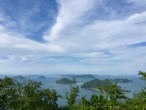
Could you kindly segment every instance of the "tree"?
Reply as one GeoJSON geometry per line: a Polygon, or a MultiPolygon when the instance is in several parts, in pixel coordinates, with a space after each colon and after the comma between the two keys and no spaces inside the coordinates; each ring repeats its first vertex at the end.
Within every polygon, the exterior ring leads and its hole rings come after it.
{"type": "Polygon", "coordinates": [[[66,94],[66,96],[67,102],[69,106],[73,106],[74,105],[76,101],[76,97],[78,96],[79,88],[80,87],[70,87],[70,94],[66,94]]]}
{"type": "Polygon", "coordinates": [[[103,87],[98,88],[100,93],[104,95],[110,100],[114,102],[116,102],[120,99],[124,99],[127,98],[124,94],[124,93],[120,87],[115,83],[111,82],[108,80],[106,80],[102,86],[103,87]]]}
{"type": "Polygon", "coordinates": [[[139,71],[139,73],[137,73],[143,77],[140,78],[146,81],[146,72],[139,71]]]}
{"type": "Polygon", "coordinates": [[[112,110],[112,107],[109,100],[107,98],[100,94],[101,95],[97,95],[93,94],[90,99],[91,100],[88,100],[84,97],[82,97],[81,102],[81,107],[79,107],[83,110],[112,110]]]}
{"type": "Polygon", "coordinates": [[[15,80],[11,78],[7,77],[6,77],[2,79],[0,79],[0,109],[4,110],[7,109],[11,108],[14,109],[18,108],[20,101],[19,93],[18,88],[19,83],[15,80]]]}
{"type": "Polygon", "coordinates": [[[76,77],[74,75],[72,78],[72,82],[74,83],[78,82],[76,80],[76,77]]]}
{"type": "Polygon", "coordinates": [[[58,106],[57,101],[60,96],[58,95],[57,94],[55,90],[44,89],[40,92],[39,96],[40,94],[42,106],[44,109],[45,110],[57,110],[58,108],[58,106]]]}
{"type": "MultiPolygon", "coordinates": [[[[146,108],[146,88],[143,88],[140,92],[136,94],[135,92],[133,98],[131,98],[125,101],[123,105],[121,105],[121,108],[124,110],[145,110],[146,108]]],[[[146,72],[139,71],[139,73],[138,73],[141,77],[142,80],[146,81],[146,72]]]]}
{"type": "MultiPolygon", "coordinates": [[[[139,71],[139,75],[141,75],[141,79],[145,81],[146,84],[146,72],[139,71]]],[[[146,101],[146,87],[144,88],[143,88],[140,94],[143,96],[145,103],[146,101]]]]}
{"type": "Polygon", "coordinates": [[[0,79],[0,110],[58,110],[58,106],[57,101],[59,97],[56,92],[55,90],[43,89],[41,87],[41,82],[31,81],[33,80],[27,80],[23,82],[15,80],[14,79],[9,77],[4,77],[6,78],[0,79]]]}

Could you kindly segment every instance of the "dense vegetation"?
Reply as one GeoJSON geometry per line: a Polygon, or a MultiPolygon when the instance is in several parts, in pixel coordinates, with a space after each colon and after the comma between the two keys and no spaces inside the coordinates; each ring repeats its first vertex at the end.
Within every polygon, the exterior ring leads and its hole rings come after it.
{"type": "MultiPolygon", "coordinates": [[[[113,79],[100,80],[96,78],[97,79],[94,79],[90,81],[86,82],[81,85],[81,88],[92,89],[97,89],[101,87],[103,87],[103,86],[106,82],[107,80],[109,84],[110,83],[128,83],[133,81],[126,79],[115,79],[111,80],[113,79]]],[[[119,85],[119,87],[120,87],[120,86],[119,85]]]]}
{"type": "Polygon", "coordinates": [[[97,89],[98,87],[103,86],[103,85],[105,82],[105,81],[97,79],[93,79],[93,80],[86,82],[81,85],[81,88],[93,89],[97,89]]]}
{"type": "Polygon", "coordinates": [[[76,80],[74,76],[72,79],[73,80],[66,78],[62,78],[58,80],[56,80],[56,83],[59,84],[72,84],[76,83],[76,80]]]}
{"type": "MultiPolygon", "coordinates": [[[[77,101],[76,99],[78,95],[79,89],[78,87],[71,87],[70,89],[70,93],[66,94],[66,99],[68,104],[65,106],[58,106],[57,102],[58,98],[63,98],[57,94],[56,91],[48,89],[43,89],[41,88],[41,84],[42,83],[29,80],[25,81],[19,81],[15,79],[8,77],[4,77],[6,78],[0,79],[0,110],[146,110],[146,88],[143,88],[138,94],[134,94],[134,97],[129,99],[124,94],[119,88],[116,83],[111,83],[110,84],[108,80],[106,80],[102,87],[99,87],[100,93],[99,95],[92,95],[90,99],[88,100],[84,97],[83,97],[77,101]]],[[[140,78],[146,81],[146,72],[141,72],[141,70],[139,73],[139,75],[143,76],[140,78]]]]}

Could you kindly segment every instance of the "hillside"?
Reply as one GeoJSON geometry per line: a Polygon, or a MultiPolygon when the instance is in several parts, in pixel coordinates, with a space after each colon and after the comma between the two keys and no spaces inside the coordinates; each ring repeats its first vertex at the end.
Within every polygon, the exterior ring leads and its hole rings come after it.
{"type": "Polygon", "coordinates": [[[37,78],[46,78],[46,77],[42,75],[37,78]]]}
{"type": "Polygon", "coordinates": [[[22,80],[27,79],[21,75],[17,75],[19,76],[14,77],[14,79],[17,79],[22,80]]]}
{"type": "Polygon", "coordinates": [[[82,87],[80,88],[88,88],[86,89],[94,88],[98,88],[98,87],[103,85],[104,83],[104,81],[102,80],[97,79],[93,79],[93,80],[86,82],[80,86],[82,87]]]}
{"type": "MultiPolygon", "coordinates": [[[[81,88],[93,89],[97,89],[98,87],[102,87],[105,82],[105,80],[93,79],[93,80],[86,82],[85,83],[81,85],[81,88]]],[[[111,80],[109,79],[105,79],[110,81],[108,82],[110,83],[114,83],[112,82],[117,83],[128,83],[133,81],[126,79],[115,79],[111,80]]],[[[120,87],[120,86],[119,85],[119,87],[120,87]]],[[[123,89],[123,91],[124,91],[124,90],[123,89]]]]}
{"type": "Polygon", "coordinates": [[[58,84],[73,84],[77,82],[66,78],[60,78],[62,79],[56,80],[57,85],[58,84]]]}

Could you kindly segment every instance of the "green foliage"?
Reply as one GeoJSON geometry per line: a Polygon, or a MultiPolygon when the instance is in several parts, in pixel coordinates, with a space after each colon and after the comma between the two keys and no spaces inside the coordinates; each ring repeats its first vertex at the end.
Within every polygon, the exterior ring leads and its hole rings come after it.
{"type": "Polygon", "coordinates": [[[118,87],[116,83],[112,83],[108,80],[106,80],[102,88],[99,88],[101,91],[102,94],[104,91],[105,96],[110,100],[115,102],[119,99],[123,99],[126,98],[126,97],[122,91],[120,87],[118,87]]]}
{"type": "MultiPolygon", "coordinates": [[[[146,87],[142,89],[142,90],[139,94],[143,96],[145,103],[146,101],[146,87]]],[[[144,81],[145,80],[146,83],[146,72],[139,71],[139,75],[143,76],[141,77],[144,81]]]]}
{"type": "Polygon", "coordinates": [[[82,104],[81,109],[84,110],[111,110],[113,108],[111,104],[108,100],[107,98],[106,98],[102,95],[96,96],[98,95],[92,95],[90,99],[91,100],[85,100],[87,99],[83,97],[81,101],[82,101],[82,104]]]}
{"type": "Polygon", "coordinates": [[[82,88],[97,89],[99,87],[103,87],[103,86],[106,82],[108,80],[110,84],[111,83],[128,83],[133,81],[126,79],[113,79],[112,81],[112,79],[100,80],[96,78],[92,80],[84,83],[84,84],[81,85],[82,88]]]}
{"type": "Polygon", "coordinates": [[[66,96],[67,102],[69,106],[73,106],[74,105],[76,101],[76,97],[78,96],[79,88],[77,87],[70,87],[70,94],[66,94],[66,96]]]}
{"type": "Polygon", "coordinates": [[[124,99],[126,98],[124,94],[121,90],[117,85],[116,83],[112,83],[108,80],[106,80],[100,88],[98,88],[100,91],[100,95],[95,95],[95,94],[91,96],[90,100],[86,100],[86,98],[84,97],[82,98],[81,103],[80,109],[83,110],[118,110],[119,108],[119,103],[120,103],[122,102],[118,99],[124,99]]]}
{"type": "Polygon", "coordinates": [[[125,101],[125,103],[124,101],[122,106],[121,104],[121,109],[124,110],[146,110],[146,102],[144,96],[146,96],[146,94],[144,94],[141,92],[137,94],[134,94],[134,97],[125,101]]]}
{"type": "Polygon", "coordinates": [[[15,80],[7,77],[3,78],[5,79],[0,79],[0,108],[3,109],[8,108],[10,107],[14,109],[18,107],[17,103],[18,105],[20,100],[19,97],[19,91],[16,90],[18,90],[18,86],[15,85],[19,85],[15,80]]]}
{"type": "MultiPolygon", "coordinates": [[[[4,77],[6,78],[0,79],[0,110],[146,110],[146,88],[142,89],[139,93],[135,94],[134,94],[133,98],[129,99],[125,97],[124,92],[117,84],[112,82],[108,80],[104,81],[104,83],[102,82],[101,86],[96,88],[99,90],[100,94],[98,95],[93,94],[90,98],[91,99],[85,99],[87,98],[83,97],[77,102],[76,98],[77,98],[79,90],[79,88],[77,87],[70,87],[70,93],[66,94],[66,98],[68,104],[64,106],[58,106],[57,101],[60,96],[57,94],[55,90],[46,89],[42,89],[41,86],[41,82],[38,82],[30,80],[21,81],[8,77],[4,77]]],[[[139,73],[142,77],[142,79],[146,81],[146,72],[144,72],[140,71],[139,73]]],[[[99,81],[91,80],[94,82],[92,83],[97,82],[99,81]]],[[[76,81],[76,78],[72,80],[76,81]]]]}
{"type": "Polygon", "coordinates": [[[146,80],[146,72],[139,71],[139,73],[137,73],[143,77],[140,77],[144,80],[146,80]]]}
{"type": "Polygon", "coordinates": [[[47,89],[41,89],[41,83],[39,82],[28,80],[30,81],[22,82],[18,81],[8,77],[4,77],[6,78],[0,79],[0,110],[57,110],[58,108],[57,100],[59,96],[57,95],[56,91],[47,89]]]}
{"type": "Polygon", "coordinates": [[[99,88],[97,87],[103,86],[104,81],[97,79],[93,79],[93,80],[86,82],[82,85],[81,84],[81,88],[94,88],[92,89],[97,88],[99,88]]]}
{"type": "Polygon", "coordinates": [[[57,82],[55,83],[60,84],[72,84],[76,83],[75,79],[71,80],[66,78],[63,78],[55,81],[57,82]]]}
{"type": "MultiPolygon", "coordinates": [[[[127,100],[122,104],[124,105],[120,104],[122,105],[120,106],[122,110],[146,110],[146,88],[143,88],[139,93],[135,94],[134,94],[133,98],[127,100]]],[[[139,75],[141,75],[141,79],[145,80],[146,82],[146,72],[139,71],[139,75]]]]}
{"type": "Polygon", "coordinates": [[[74,75],[72,78],[72,82],[75,83],[77,82],[76,77],[74,75]]]}
{"type": "MultiPolygon", "coordinates": [[[[84,97],[80,100],[80,104],[79,102],[77,106],[74,106],[69,109],[80,110],[146,110],[146,94],[145,89],[141,89],[143,90],[139,93],[134,95],[134,97],[129,99],[124,95],[124,91],[118,86],[117,85],[117,84],[112,82],[108,80],[105,81],[105,82],[101,84],[103,86],[98,87],[98,89],[100,93],[100,95],[92,95],[90,99],[88,100],[84,97]]],[[[145,73],[143,72],[139,74],[142,75],[142,79],[146,80],[145,79],[145,73]]],[[[92,80],[93,83],[92,84],[99,82],[100,81],[92,80]]],[[[86,86],[90,86],[87,82],[86,86]]]]}

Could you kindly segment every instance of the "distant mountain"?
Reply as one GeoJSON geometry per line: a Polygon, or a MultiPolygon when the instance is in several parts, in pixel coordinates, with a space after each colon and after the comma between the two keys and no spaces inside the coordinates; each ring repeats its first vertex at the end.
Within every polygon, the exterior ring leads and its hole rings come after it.
{"type": "Polygon", "coordinates": [[[96,78],[94,75],[90,74],[82,74],[80,75],[72,75],[69,77],[81,78],[92,78],[92,79],[96,78]]]}
{"type": "Polygon", "coordinates": [[[58,84],[73,84],[77,82],[74,81],[66,78],[62,78],[58,80],[56,80],[57,85],[58,84]]]}
{"type": "Polygon", "coordinates": [[[30,76],[26,76],[29,77],[38,77],[38,75],[28,75],[30,76]]]}
{"type": "Polygon", "coordinates": [[[46,77],[42,75],[42,76],[37,77],[39,78],[46,78],[46,77]]]}
{"type": "Polygon", "coordinates": [[[21,75],[20,75],[13,78],[21,80],[27,79],[21,75]]]}
{"type": "Polygon", "coordinates": [[[113,81],[111,82],[120,83],[127,83],[134,82],[128,79],[114,79],[110,81],[113,81]]]}

